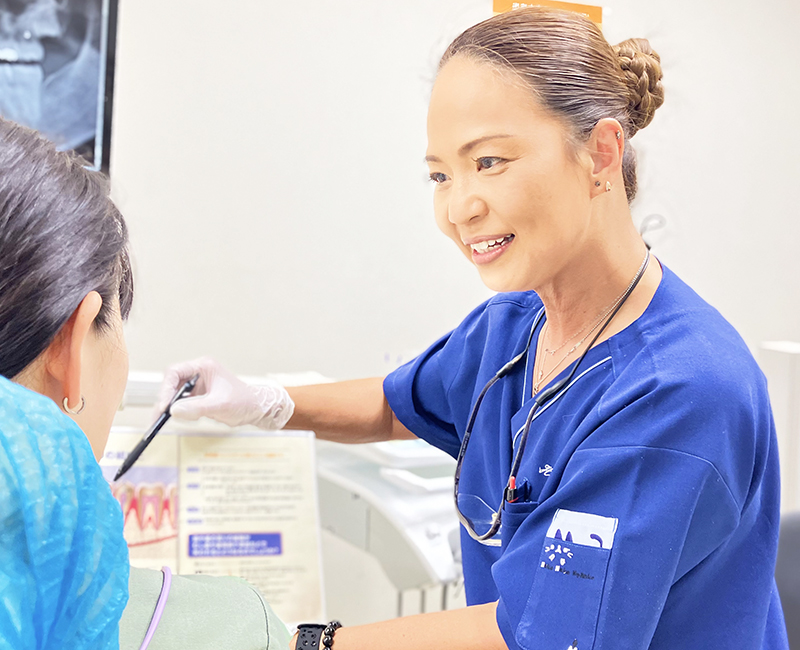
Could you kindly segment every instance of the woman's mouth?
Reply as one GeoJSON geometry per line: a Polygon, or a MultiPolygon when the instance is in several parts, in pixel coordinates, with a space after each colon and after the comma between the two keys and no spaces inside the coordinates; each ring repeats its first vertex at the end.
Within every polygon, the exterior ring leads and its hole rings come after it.
{"type": "Polygon", "coordinates": [[[486,264],[492,262],[505,252],[514,238],[514,235],[507,235],[500,238],[481,241],[470,245],[472,252],[472,259],[475,264],[486,264]]]}

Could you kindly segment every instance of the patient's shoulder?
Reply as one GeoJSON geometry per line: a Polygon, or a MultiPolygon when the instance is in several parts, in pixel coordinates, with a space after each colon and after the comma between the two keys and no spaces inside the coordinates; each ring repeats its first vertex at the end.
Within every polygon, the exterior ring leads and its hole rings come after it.
{"type": "MultiPolygon", "coordinates": [[[[168,650],[174,648],[210,649],[224,647],[245,650],[283,650],[288,648],[289,636],[286,627],[275,614],[256,588],[241,578],[200,575],[173,575],[166,607],[150,646],[150,650],[168,650]]],[[[132,567],[129,581],[130,599],[120,622],[120,650],[138,649],[147,631],[163,584],[163,572],[132,567]]]]}

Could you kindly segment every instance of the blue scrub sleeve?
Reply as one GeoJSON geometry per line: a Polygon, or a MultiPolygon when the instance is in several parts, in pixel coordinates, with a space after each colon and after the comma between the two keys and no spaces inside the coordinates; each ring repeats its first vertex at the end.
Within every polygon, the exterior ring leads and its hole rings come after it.
{"type": "Polygon", "coordinates": [[[524,348],[530,331],[530,325],[541,306],[541,301],[533,292],[523,293],[499,294],[472,311],[456,329],[436,342],[420,356],[387,376],[383,385],[387,401],[400,422],[416,435],[456,458],[470,409],[481,388],[497,371],[524,348]]]}
{"type": "Polygon", "coordinates": [[[456,458],[458,454],[460,443],[448,397],[448,393],[454,374],[453,365],[460,366],[459,356],[463,360],[463,347],[458,345],[458,338],[451,333],[442,338],[416,359],[403,366],[386,377],[383,384],[384,394],[394,414],[403,425],[417,436],[456,458]]]}

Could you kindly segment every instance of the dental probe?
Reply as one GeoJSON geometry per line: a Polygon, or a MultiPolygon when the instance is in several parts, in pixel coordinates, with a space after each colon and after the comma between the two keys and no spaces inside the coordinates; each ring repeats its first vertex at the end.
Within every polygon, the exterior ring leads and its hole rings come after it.
{"type": "Polygon", "coordinates": [[[193,376],[180,387],[165,409],[159,416],[153,425],[145,433],[140,441],[125,459],[114,477],[115,482],[124,475],[133,465],[171,416],[170,409],[178,400],[188,396],[192,391],[196,385],[199,378],[199,372],[193,376]]]}

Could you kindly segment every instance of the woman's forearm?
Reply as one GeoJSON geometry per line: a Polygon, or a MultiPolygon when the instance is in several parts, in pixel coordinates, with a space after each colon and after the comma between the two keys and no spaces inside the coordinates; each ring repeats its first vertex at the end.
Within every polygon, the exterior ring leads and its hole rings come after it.
{"type": "MultiPolygon", "coordinates": [[[[496,602],[453,610],[409,616],[367,625],[340,628],[335,634],[333,649],[338,650],[371,650],[377,648],[384,650],[508,650],[496,622],[496,602]]],[[[294,638],[289,648],[296,650],[294,638]]]]}
{"type": "Polygon", "coordinates": [[[338,442],[358,443],[415,437],[395,417],[384,395],[383,388],[383,378],[371,378],[333,383],[286,388],[295,405],[294,413],[285,428],[312,430],[321,438],[338,442]]]}

